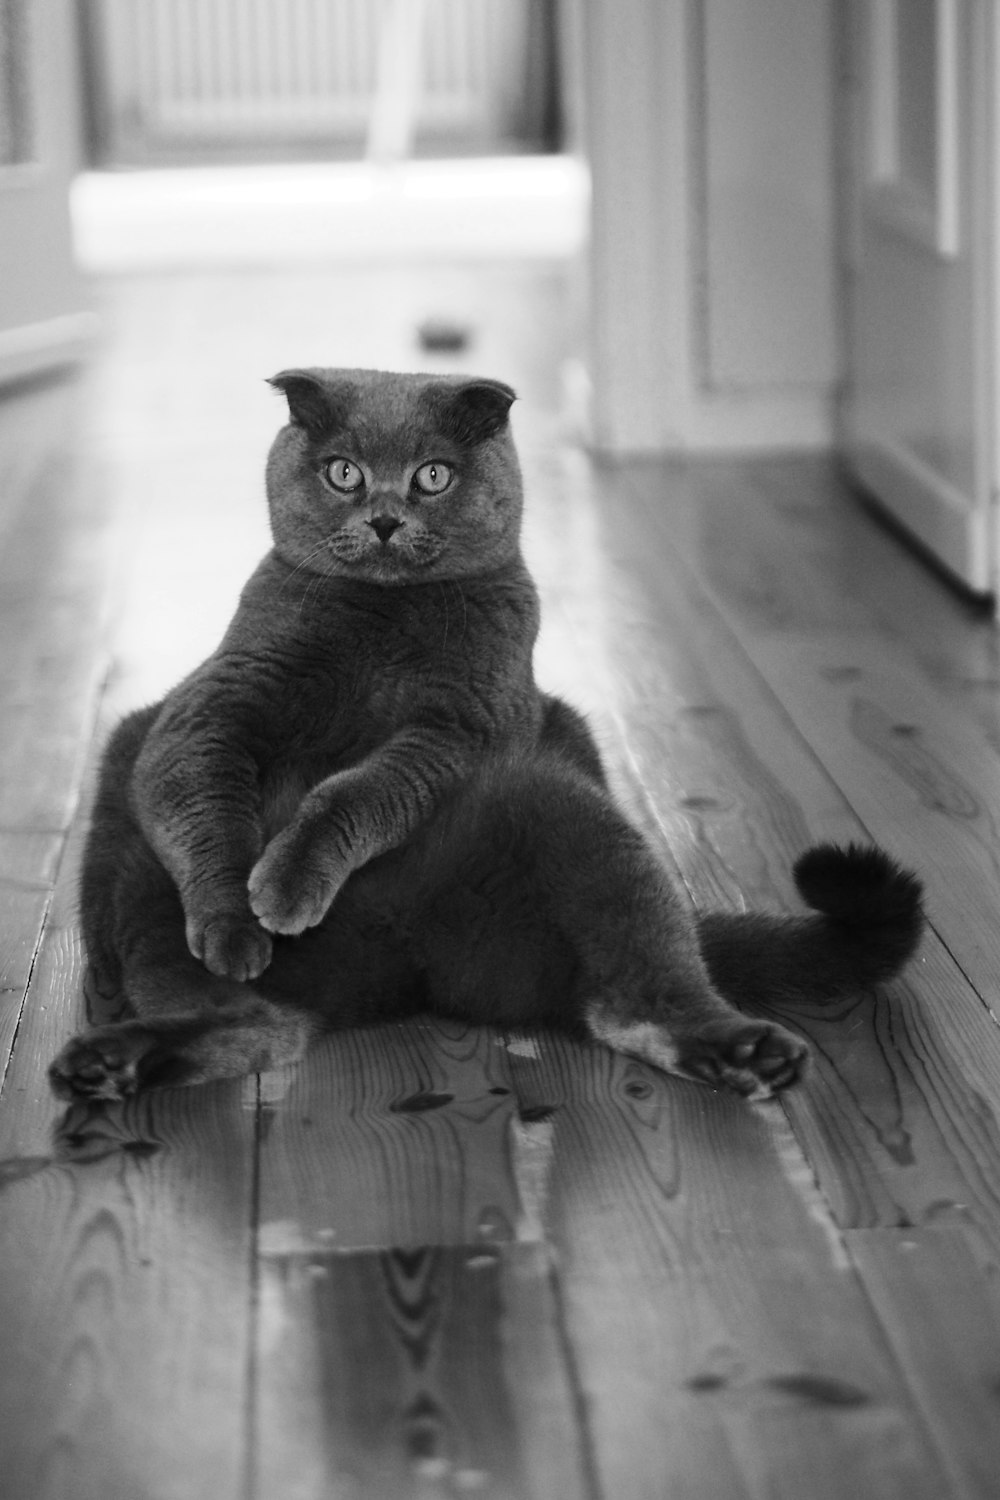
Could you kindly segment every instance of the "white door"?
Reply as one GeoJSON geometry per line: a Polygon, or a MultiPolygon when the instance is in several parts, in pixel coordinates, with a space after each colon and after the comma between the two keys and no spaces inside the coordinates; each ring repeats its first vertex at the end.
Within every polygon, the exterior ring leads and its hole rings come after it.
{"type": "Polygon", "coordinates": [[[76,162],[78,127],[73,12],[66,0],[0,0],[0,381],[17,378],[77,356],[93,333],[96,320],[87,309],[85,290],[73,264],[68,194],[76,162]]]}
{"type": "Polygon", "coordinates": [[[996,499],[996,290],[994,284],[997,72],[995,0],[853,0],[850,40],[850,156],[846,259],[848,381],[843,411],[843,437],[848,464],[866,489],[960,580],[975,591],[994,592],[1000,576],[996,499]]]}

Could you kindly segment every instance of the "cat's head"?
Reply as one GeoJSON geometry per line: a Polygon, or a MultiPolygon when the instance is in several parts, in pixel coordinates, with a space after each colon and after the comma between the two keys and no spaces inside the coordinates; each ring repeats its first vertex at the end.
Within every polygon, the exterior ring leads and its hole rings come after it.
{"type": "Polygon", "coordinates": [[[308,367],[284,371],[270,379],[288,400],[289,422],[275,438],[267,463],[267,492],[276,549],[288,562],[325,576],[340,574],[391,585],[467,576],[494,570],[517,555],[522,497],[520,471],[507,419],[515,392],[497,380],[308,367]]]}

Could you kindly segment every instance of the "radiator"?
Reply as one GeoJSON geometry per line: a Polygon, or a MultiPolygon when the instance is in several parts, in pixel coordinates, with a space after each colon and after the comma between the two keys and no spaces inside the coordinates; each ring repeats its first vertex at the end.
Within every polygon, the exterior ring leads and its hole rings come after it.
{"type": "MultiPolygon", "coordinates": [[[[386,29],[395,0],[141,0],[99,0],[90,51],[97,57],[96,87],[104,94],[100,108],[111,136],[142,137],[158,142],[347,137],[365,133],[380,77],[385,78],[386,29]]],[[[412,74],[416,128],[459,135],[516,136],[518,111],[523,111],[531,38],[530,0],[401,0],[422,8],[418,56],[412,74]]]]}

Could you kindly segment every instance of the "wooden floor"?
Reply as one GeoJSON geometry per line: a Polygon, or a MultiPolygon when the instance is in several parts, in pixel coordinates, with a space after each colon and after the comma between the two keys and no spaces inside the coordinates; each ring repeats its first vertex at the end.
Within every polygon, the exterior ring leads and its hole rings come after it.
{"type": "Polygon", "coordinates": [[[557,365],[573,337],[569,292],[555,266],[135,279],[103,288],[106,343],[82,378],[24,389],[0,402],[0,1491],[6,1500],[352,1500],[477,1496],[498,1500],[934,1500],[996,1496],[1000,1458],[1000,636],[900,549],[816,459],[590,469],[559,431],[557,365]],[[906,981],[836,1007],[783,1016],[814,1044],[812,1076],[783,1102],[754,1106],[579,1044],[424,1023],[337,1036],[295,1072],[149,1096],[125,1108],[64,1117],[45,1087],[45,1064],[85,1015],[74,890],[93,747],[120,711],[159,692],[215,643],[242,579],[266,544],[259,467],[281,412],[261,378],[293,362],[422,364],[411,329],[433,312],[471,318],[476,337],[464,364],[518,383],[529,490],[528,549],[546,599],[538,675],[592,712],[623,796],[700,905],[793,907],[790,862],[815,839],[874,837],[924,874],[933,930],[906,981]]]}

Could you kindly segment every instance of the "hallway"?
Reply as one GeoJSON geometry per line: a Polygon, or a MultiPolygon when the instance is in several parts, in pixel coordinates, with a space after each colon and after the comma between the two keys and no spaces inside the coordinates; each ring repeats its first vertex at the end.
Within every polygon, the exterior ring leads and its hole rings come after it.
{"type": "Polygon", "coordinates": [[[522,261],[446,267],[138,276],[102,283],[105,343],[81,377],[20,388],[0,403],[0,589],[5,647],[0,690],[0,1060],[0,1320],[0,1496],[86,1500],[302,1500],[479,1495],[517,1500],[626,1500],[992,1496],[1000,1457],[995,1411],[1000,1368],[1000,1034],[995,1013],[1000,956],[1000,657],[996,625],[957,602],[811,457],[591,467],[561,423],[560,365],[574,353],[573,294],[560,264],[522,261]],[[74,888],[94,748],[119,713],[158,694],[216,643],[242,580],[266,545],[260,464],[281,413],[264,377],[292,363],[428,365],[431,360],[512,380],[527,484],[527,555],[544,593],[538,678],[591,713],[622,798],[700,905],[795,907],[789,866],[810,841],[874,837],[926,878],[932,931],[905,980],[834,1008],[781,1016],[812,1041],[816,1065],[800,1090],[756,1107],[565,1039],[496,1034],[424,1022],[335,1037],[293,1074],[151,1095],[125,1107],[64,1120],[44,1081],[47,1062],[84,1013],[74,888]],[[413,330],[444,308],[473,330],[467,355],[427,356],[413,330]]]}

